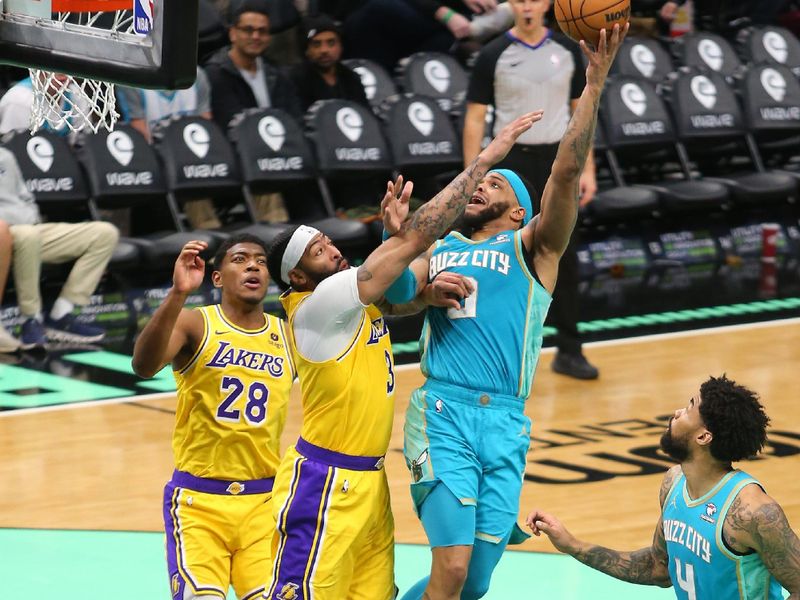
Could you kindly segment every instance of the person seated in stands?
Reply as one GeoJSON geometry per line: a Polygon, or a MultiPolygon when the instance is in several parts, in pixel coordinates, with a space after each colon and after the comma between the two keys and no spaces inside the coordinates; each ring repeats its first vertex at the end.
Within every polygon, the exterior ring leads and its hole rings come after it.
{"type": "MultiPolygon", "coordinates": [[[[116,91],[119,111],[123,122],[127,122],[144,136],[148,142],[152,142],[154,130],[167,123],[169,119],[174,119],[184,116],[198,116],[212,120],[211,103],[211,91],[209,82],[204,70],[198,67],[195,83],[189,88],[182,90],[156,90],[117,86],[116,91]]],[[[192,227],[196,229],[213,229],[221,227],[221,223],[215,211],[212,199],[202,198],[186,201],[183,208],[187,218],[192,227]]]]}
{"type": "MultiPolygon", "coordinates": [[[[0,148],[0,220],[8,224],[13,246],[12,260],[17,303],[24,320],[21,335],[21,348],[26,349],[44,347],[47,341],[59,341],[87,343],[101,341],[106,334],[102,328],[82,322],[76,318],[75,307],[87,305],[104,272],[118,241],[119,231],[110,223],[98,221],[75,223],[44,223],[33,196],[27,188],[15,156],[8,149],[0,148]],[[67,279],[49,313],[43,317],[40,289],[41,265],[66,263],[75,261],[67,279]]],[[[0,283],[4,284],[3,259],[0,259],[0,283]]],[[[6,249],[0,241],[0,251],[5,255],[6,249]]],[[[4,342],[0,333],[0,345],[4,342]]],[[[6,341],[5,346],[12,345],[6,341]]]]}
{"type": "Polygon", "coordinates": [[[231,45],[218,51],[208,62],[205,67],[211,87],[211,107],[214,120],[226,130],[234,116],[246,109],[271,107],[283,109],[296,118],[300,118],[303,111],[293,85],[289,79],[262,57],[270,42],[270,23],[267,3],[263,0],[244,0],[234,8],[229,33],[231,45]]]}
{"type": "MultiPolygon", "coordinates": [[[[7,91],[0,99],[0,135],[30,130],[31,120],[31,112],[34,102],[34,92],[31,78],[29,77],[18,82],[7,91]]],[[[74,89],[75,84],[71,83],[67,75],[62,73],[53,73],[50,78],[47,93],[51,95],[62,94],[61,106],[64,111],[68,109],[70,103],[74,100],[80,113],[88,114],[90,108],[85,100],[78,94],[71,94],[70,88],[74,89]]],[[[51,131],[65,136],[69,134],[71,130],[66,122],[58,129],[54,129],[46,120],[40,129],[47,131],[51,131]]],[[[61,112],[57,114],[45,114],[44,117],[55,122],[61,118],[61,112]]],[[[40,77],[46,77],[45,73],[40,73],[40,77]]]]}
{"type": "Polygon", "coordinates": [[[369,104],[359,75],[341,63],[342,47],[341,35],[338,24],[329,16],[322,14],[314,17],[307,17],[303,23],[305,51],[305,60],[291,69],[290,77],[299,95],[302,107],[306,111],[315,101],[329,99],[343,99],[357,102],[369,109],[369,104]]]}

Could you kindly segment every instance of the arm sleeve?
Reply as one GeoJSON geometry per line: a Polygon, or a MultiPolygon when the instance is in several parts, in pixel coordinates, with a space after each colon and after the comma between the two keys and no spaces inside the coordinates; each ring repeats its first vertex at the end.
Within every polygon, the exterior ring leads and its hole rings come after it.
{"type": "Polygon", "coordinates": [[[196,83],[197,87],[197,113],[200,114],[211,112],[211,97],[210,84],[207,76],[203,70],[198,67],[196,83]]]}
{"type": "Polygon", "coordinates": [[[365,305],[361,302],[358,291],[357,278],[358,268],[352,268],[331,276],[321,282],[311,295],[300,305],[293,319],[293,331],[298,351],[307,359],[320,362],[334,358],[346,350],[360,326],[364,316],[365,305]]]}
{"type": "Polygon", "coordinates": [[[417,289],[417,279],[410,267],[406,267],[402,274],[397,278],[387,290],[385,294],[385,298],[390,304],[397,305],[405,304],[411,302],[416,297],[417,289]]]}
{"type": "Polygon", "coordinates": [[[479,54],[472,71],[466,98],[467,102],[488,105],[494,105],[495,101],[494,90],[495,69],[498,59],[508,45],[508,39],[504,35],[483,48],[479,54]]]}

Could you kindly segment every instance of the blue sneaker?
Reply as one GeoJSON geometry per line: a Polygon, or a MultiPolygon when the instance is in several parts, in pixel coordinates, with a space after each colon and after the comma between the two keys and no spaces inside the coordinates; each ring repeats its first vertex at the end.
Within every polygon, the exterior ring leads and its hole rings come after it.
{"type": "Polygon", "coordinates": [[[66,342],[91,343],[101,341],[105,336],[105,331],[101,328],[85,323],[78,321],[74,315],[69,314],[57,320],[47,317],[45,321],[45,325],[47,333],[47,338],[52,341],[66,342]]]}
{"type": "Polygon", "coordinates": [[[20,334],[21,348],[27,350],[38,348],[44,348],[47,340],[43,325],[37,318],[28,318],[22,325],[20,334]]]}

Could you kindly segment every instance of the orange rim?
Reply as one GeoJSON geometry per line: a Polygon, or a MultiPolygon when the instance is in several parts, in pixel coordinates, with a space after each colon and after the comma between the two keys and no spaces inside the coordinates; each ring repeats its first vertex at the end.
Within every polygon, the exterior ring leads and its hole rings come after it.
{"type": "Polygon", "coordinates": [[[105,12],[125,10],[133,10],[134,0],[52,0],[51,8],[52,12],[105,12]]]}

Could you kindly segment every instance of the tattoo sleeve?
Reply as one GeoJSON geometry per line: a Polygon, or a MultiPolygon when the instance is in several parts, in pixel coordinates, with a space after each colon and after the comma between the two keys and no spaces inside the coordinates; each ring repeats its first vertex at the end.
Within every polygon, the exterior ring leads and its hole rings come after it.
{"type": "Polygon", "coordinates": [[[726,520],[727,540],[734,545],[743,538],[750,541],[772,575],[792,594],[790,598],[800,598],[800,540],[791,528],[784,512],[780,506],[772,500],[754,508],[738,496],[731,505],[726,520]]]}
{"type": "Polygon", "coordinates": [[[482,165],[478,157],[446,187],[432,199],[416,211],[410,224],[409,228],[422,236],[426,247],[432,244],[441,237],[454,221],[460,216],[479,183],[489,170],[486,166],[482,165]]]}

